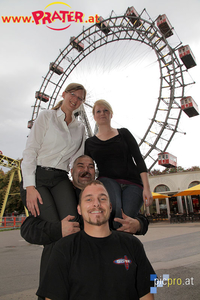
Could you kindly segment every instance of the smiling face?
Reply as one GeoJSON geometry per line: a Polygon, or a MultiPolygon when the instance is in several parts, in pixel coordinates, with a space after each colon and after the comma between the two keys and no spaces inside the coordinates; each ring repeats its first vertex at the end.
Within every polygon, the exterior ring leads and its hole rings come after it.
{"type": "Polygon", "coordinates": [[[102,184],[94,183],[94,182],[90,185],[86,186],[81,195],[81,196],[78,207],[78,213],[83,216],[82,217],[84,221],[84,228],[87,228],[93,226],[100,226],[106,224],[108,224],[108,222],[110,215],[112,209],[110,201],[109,196],[105,188],[102,184]]]}
{"type": "Polygon", "coordinates": [[[78,109],[80,105],[81,105],[84,100],[84,91],[82,90],[77,90],[73,91],[73,90],[71,91],[64,91],[62,95],[63,97],[63,102],[61,107],[64,112],[66,112],[68,111],[72,112],[77,109],[78,109]]]}
{"type": "Polygon", "coordinates": [[[74,186],[78,187],[79,189],[83,189],[88,183],[95,179],[95,168],[93,160],[88,156],[85,156],[77,158],[71,171],[72,176],[73,178],[73,182],[74,186]]]}

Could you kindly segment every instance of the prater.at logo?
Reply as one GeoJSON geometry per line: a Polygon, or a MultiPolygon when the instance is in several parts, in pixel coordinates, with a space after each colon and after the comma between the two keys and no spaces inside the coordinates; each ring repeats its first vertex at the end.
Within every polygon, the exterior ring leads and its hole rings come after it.
{"type": "Polygon", "coordinates": [[[46,25],[49,29],[54,30],[64,30],[70,27],[72,23],[93,23],[98,22],[99,15],[98,17],[97,13],[95,16],[89,16],[87,20],[83,20],[85,16],[83,12],[79,11],[69,10],[72,8],[67,3],[61,2],[52,2],[44,8],[44,12],[43,10],[39,10],[32,12],[32,14],[34,21],[36,25],[46,25]],[[59,9],[52,11],[54,12],[47,11],[47,8],[51,7],[51,10],[53,5],[57,5],[55,6],[58,7],[58,5],[63,5],[68,7],[65,9],[59,9]]]}

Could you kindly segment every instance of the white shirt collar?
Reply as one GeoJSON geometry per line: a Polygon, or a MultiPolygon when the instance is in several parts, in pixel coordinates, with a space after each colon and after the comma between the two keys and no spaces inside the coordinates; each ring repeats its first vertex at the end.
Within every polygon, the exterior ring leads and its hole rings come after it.
{"type": "MultiPolygon", "coordinates": [[[[58,110],[57,108],[57,116],[58,118],[63,117],[63,121],[65,118],[65,113],[62,111],[61,106],[58,110]]],[[[73,123],[75,121],[75,117],[73,113],[72,114],[72,121],[69,123],[73,123]]]]}

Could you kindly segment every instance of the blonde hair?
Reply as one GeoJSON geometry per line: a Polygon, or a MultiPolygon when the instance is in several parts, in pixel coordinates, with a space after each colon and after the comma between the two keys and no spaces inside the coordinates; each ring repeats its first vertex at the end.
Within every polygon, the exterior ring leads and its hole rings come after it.
{"type": "MultiPolygon", "coordinates": [[[[84,99],[83,103],[85,101],[86,95],[86,90],[83,85],[82,85],[78,83],[72,83],[68,85],[65,90],[66,93],[69,92],[73,91],[82,90],[84,91],[84,99]]],[[[60,108],[62,106],[63,100],[59,101],[56,105],[56,106],[53,107],[52,110],[56,110],[60,108]]]]}
{"type": "Polygon", "coordinates": [[[106,107],[112,115],[113,113],[113,111],[111,105],[105,100],[102,99],[98,100],[94,103],[92,111],[94,116],[95,112],[95,108],[97,105],[101,105],[106,107]]]}

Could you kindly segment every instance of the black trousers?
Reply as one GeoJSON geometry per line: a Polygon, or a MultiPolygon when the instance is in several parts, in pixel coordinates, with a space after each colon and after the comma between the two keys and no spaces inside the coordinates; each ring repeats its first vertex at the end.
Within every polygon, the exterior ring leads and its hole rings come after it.
{"type": "MultiPolygon", "coordinates": [[[[60,170],[53,169],[47,170],[45,168],[37,167],[36,172],[36,188],[40,194],[43,201],[43,205],[38,202],[40,213],[40,218],[46,221],[53,222],[61,221],[65,217],[70,214],[70,215],[75,216],[75,220],[78,221],[77,205],[77,201],[74,189],[72,184],[68,177],[67,172],[60,170]]],[[[23,189],[23,182],[21,182],[20,191],[23,204],[26,206],[26,190],[23,189]]]]}
{"type": "MultiPolygon", "coordinates": [[[[40,218],[47,221],[51,222],[55,222],[60,221],[68,215],[75,216],[75,220],[79,221],[77,210],[77,203],[78,203],[74,188],[70,180],[69,180],[67,172],[60,170],[47,170],[41,167],[37,167],[36,174],[36,188],[42,197],[43,203],[42,205],[38,202],[40,213],[40,218]]],[[[44,275],[52,250],[54,243],[48,245],[44,245],[44,247],[41,259],[40,272],[40,283],[44,275]]],[[[23,180],[20,185],[20,190],[22,202],[26,207],[26,190],[23,189],[23,180]]],[[[38,297],[38,300],[43,299],[43,298],[38,297]]]]}

